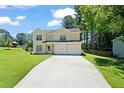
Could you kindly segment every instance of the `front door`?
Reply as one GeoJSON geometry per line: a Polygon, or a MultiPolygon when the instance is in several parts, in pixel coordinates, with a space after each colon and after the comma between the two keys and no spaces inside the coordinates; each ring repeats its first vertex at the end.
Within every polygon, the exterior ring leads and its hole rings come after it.
{"type": "Polygon", "coordinates": [[[50,46],[49,44],[47,47],[47,53],[52,54],[53,53],[52,48],[51,44],[50,46]]]}
{"type": "Polygon", "coordinates": [[[51,50],[51,47],[49,45],[47,48],[48,52],[52,51],[51,50]]]}

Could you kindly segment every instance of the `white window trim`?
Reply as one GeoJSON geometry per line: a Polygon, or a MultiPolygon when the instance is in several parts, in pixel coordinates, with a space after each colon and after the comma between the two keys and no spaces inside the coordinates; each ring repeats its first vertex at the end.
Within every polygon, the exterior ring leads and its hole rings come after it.
{"type": "Polygon", "coordinates": [[[66,41],[66,34],[61,34],[60,37],[60,41],[66,41]],[[61,36],[65,36],[65,39],[62,40],[61,36]]]}
{"type": "Polygon", "coordinates": [[[36,35],[36,41],[42,41],[42,39],[42,35],[36,35]],[[39,36],[41,36],[40,38],[41,38],[40,40],[38,37],[39,36]]]}
{"type": "Polygon", "coordinates": [[[36,51],[42,51],[42,45],[37,45],[36,46],[36,51]],[[38,46],[40,46],[41,49],[38,49],[38,46]]]}

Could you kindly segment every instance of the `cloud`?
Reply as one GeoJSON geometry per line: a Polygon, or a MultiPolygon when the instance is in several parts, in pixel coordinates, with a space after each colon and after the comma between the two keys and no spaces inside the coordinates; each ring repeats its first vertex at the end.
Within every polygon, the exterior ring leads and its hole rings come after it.
{"type": "Polygon", "coordinates": [[[19,25],[19,21],[13,21],[8,17],[0,17],[0,24],[3,25],[7,24],[15,26],[19,25]]]}
{"type": "Polygon", "coordinates": [[[63,18],[68,15],[71,15],[73,18],[75,13],[74,9],[70,8],[66,8],[64,9],[52,10],[50,10],[52,13],[55,19],[56,17],[56,19],[59,18],[63,18]]]}
{"type": "Polygon", "coordinates": [[[63,9],[59,9],[55,10],[51,9],[50,11],[52,14],[54,18],[52,21],[48,22],[48,25],[49,27],[54,26],[60,26],[62,23],[63,18],[68,15],[72,15],[70,16],[75,17],[74,13],[75,14],[77,13],[73,10],[75,9],[69,8],[65,8],[63,9]]]}
{"type": "Polygon", "coordinates": [[[0,9],[11,9],[15,8],[26,9],[31,8],[37,6],[35,5],[0,5],[0,9]]]}
{"type": "Polygon", "coordinates": [[[9,24],[14,26],[18,26],[20,23],[20,21],[11,21],[9,24]]]}
{"type": "Polygon", "coordinates": [[[30,34],[34,31],[28,31],[28,34],[30,34]]]}
{"type": "Polygon", "coordinates": [[[13,5],[10,7],[19,8],[25,9],[35,7],[37,5],[13,5]]]}
{"type": "Polygon", "coordinates": [[[3,17],[0,17],[0,25],[7,25],[18,26],[20,24],[21,20],[27,18],[24,16],[20,16],[16,17],[16,20],[13,20],[7,16],[3,17]]]}
{"type": "Polygon", "coordinates": [[[53,26],[57,26],[61,25],[62,21],[63,20],[55,19],[53,20],[48,22],[48,26],[50,27],[53,26]]]}
{"type": "Polygon", "coordinates": [[[22,20],[26,19],[26,16],[20,16],[16,17],[16,20],[22,20]]]}

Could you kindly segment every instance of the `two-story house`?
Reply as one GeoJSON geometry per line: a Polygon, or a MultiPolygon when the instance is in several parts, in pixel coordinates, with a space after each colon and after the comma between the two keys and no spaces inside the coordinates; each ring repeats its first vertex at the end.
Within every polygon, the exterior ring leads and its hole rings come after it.
{"type": "Polygon", "coordinates": [[[76,29],[67,29],[51,30],[52,31],[48,30],[42,30],[38,28],[37,30],[36,28],[36,30],[32,32],[33,38],[33,53],[37,53],[50,54],[81,54],[81,47],[80,32],[81,34],[80,30],[76,29]]]}

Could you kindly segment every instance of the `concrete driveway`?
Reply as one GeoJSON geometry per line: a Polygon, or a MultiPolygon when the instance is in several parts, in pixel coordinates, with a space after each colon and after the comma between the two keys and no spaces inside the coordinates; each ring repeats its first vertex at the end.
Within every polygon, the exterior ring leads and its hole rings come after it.
{"type": "Polygon", "coordinates": [[[92,87],[99,88],[107,88],[111,87],[109,85],[98,70],[94,67],[91,63],[81,56],[64,56],[54,55],[40,64],[38,65],[27,74],[24,79],[19,82],[15,87],[18,88],[53,88],[94,88],[92,87]]]}

